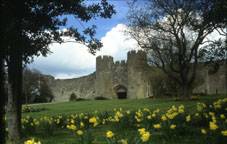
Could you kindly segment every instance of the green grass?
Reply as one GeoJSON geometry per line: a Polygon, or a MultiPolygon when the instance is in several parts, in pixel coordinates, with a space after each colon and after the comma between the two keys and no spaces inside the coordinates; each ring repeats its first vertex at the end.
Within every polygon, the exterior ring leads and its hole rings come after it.
{"type": "Polygon", "coordinates": [[[49,116],[53,116],[61,114],[66,115],[74,113],[91,112],[97,111],[101,112],[106,111],[110,111],[114,109],[115,108],[121,108],[125,109],[134,110],[141,108],[147,108],[154,109],[159,108],[163,110],[168,109],[170,106],[184,104],[186,108],[193,110],[193,108],[196,104],[196,103],[200,101],[205,102],[212,101],[219,98],[222,98],[223,96],[208,96],[204,97],[200,97],[199,100],[189,101],[190,100],[181,101],[177,101],[174,99],[169,98],[167,99],[136,99],[128,100],[130,99],[122,100],[88,100],[84,101],[66,102],[57,103],[43,104],[37,104],[29,105],[35,108],[45,108],[46,110],[38,112],[24,113],[23,112],[23,116],[27,116],[28,115],[34,117],[40,117],[45,115],[49,116]]]}
{"type": "MultiPolygon", "coordinates": [[[[189,101],[190,100],[181,101],[177,101],[173,99],[167,98],[169,99],[155,99],[121,100],[91,100],[87,101],[67,102],[57,103],[43,104],[39,104],[29,105],[35,108],[45,108],[45,110],[38,112],[33,112],[23,113],[23,117],[30,116],[38,118],[44,116],[55,116],[60,114],[64,115],[68,115],[78,113],[82,113],[98,111],[98,112],[111,111],[115,108],[121,108],[125,110],[136,110],[140,108],[158,109],[164,110],[168,109],[173,105],[177,105],[184,104],[187,111],[195,111],[197,102],[210,102],[215,100],[219,98],[223,98],[225,96],[206,96],[204,97],[200,97],[199,100],[189,101]]],[[[57,129],[53,135],[49,135],[41,131],[31,134],[26,134],[25,139],[29,137],[35,137],[42,141],[42,144],[71,144],[76,143],[76,137],[71,133],[67,130],[63,129],[57,129]]],[[[93,130],[94,135],[97,142],[94,143],[99,144],[105,144],[103,138],[104,132],[110,128],[101,126],[93,130]]],[[[168,144],[178,144],[182,143],[186,144],[193,143],[201,143],[197,140],[193,140],[190,138],[184,138],[176,140],[168,141],[168,144]]],[[[157,137],[153,139],[154,143],[159,144],[164,144],[160,138],[157,137]]]]}

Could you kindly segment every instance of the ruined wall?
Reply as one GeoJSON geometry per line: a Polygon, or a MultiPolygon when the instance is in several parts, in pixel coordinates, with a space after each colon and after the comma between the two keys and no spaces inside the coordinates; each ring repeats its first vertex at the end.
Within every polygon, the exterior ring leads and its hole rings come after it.
{"type": "Polygon", "coordinates": [[[148,66],[147,64],[147,60],[146,53],[142,51],[134,52],[136,51],[132,51],[128,53],[127,69],[128,71],[128,98],[134,99],[137,98],[143,98],[147,96],[147,87],[148,83],[147,79],[146,70],[148,66]]]}
{"type": "Polygon", "coordinates": [[[106,97],[111,99],[115,99],[118,98],[116,88],[123,87],[126,89],[127,93],[127,98],[143,98],[148,96],[149,95],[148,90],[150,90],[150,88],[148,84],[148,70],[149,68],[147,62],[146,53],[142,51],[132,51],[128,53],[128,57],[127,62],[125,61],[119,61],[113,62],[113,57],[109,56],[101,56],[97,57],[96,62],[96,76],[95,85],[96,95],[99,96],[106,97]]]}
{"type": "Polygon", "coordinates": [[[101,97],[114,98],[115,96],[115,94],[113,88],[113,75],[112,71],[113,65],[113,57],[109,56],[98,56],[96,59],[96,75],[95,86],[95,90],[96,96],[101,97]]]}
{"type": "Polygon", "coordinates": [[[50,85],[50,87],[54,95],[55,96],[54,101],[69,101],[70,96],[73,92],[78,97],[76,98],[93,99],[94,99],[95,95],[95,73],[80,78],[68,79],[63,79],[65,80],[60,79],[54,80],[50,85]]]}
{"type": "Polygon", "coordinates": [[[112,77],[113,75],[113,88],[118,87],[116,86],[121,85],[127,88],[128,82],[127,71],[128,73],[127,69],[127,65],[126,61],[116,61],[113,66],[112,70],[113,74],[112,77]]]}
{"type": "MultiPolygon", "coordinates": [[[[109,99],[114,99],[118,98],[117,92],[126,90],[127,94],[127,98],[131,99],[144,98],[149,96],[153,96],[153,90],[151,85],[152,81],[152,71],[156,68],[148,66],[147,62],[147,58],[145,52],[141,51],[136,52],[132,51],[128,53],[127,61],[120,61],[114,62],[113,57],[109,56],[98,56],[96,59],[96,72],[92,74],[80,78],[61,80],[54,80],[52,77],[48,82],[52,90],[55,97],[55,101],[68,101],[72,93],[75,93],[77,97],[87,99],[93,99],[100,96],[105,97],[109,99]]],[[[222,65],[217,73],[213,74],[209,73],[206,67],[199,66],[197,80],[198,85],[194,88],[193,93],[217,94],[227,94],[227,65],[222,65]]]]}
{"type": "Polygon", "coordinates": [[[218,70],[218,71],[214,73],[210,72],[210,68],[209,66],[203,67],[198,70],[198,77],[203,77],[198,79],[201,79],[202,83],[193,90],[194,93],[214,94],[227,94],[227,64],[224,65],[221,65],[218,70]]]}
{"type": "Polygon", "coordinates": [[[205,84],[208,85],[209,88],[208,91],[209,94],[221,94],[226,93],[227,95],[227,83],[226,72],[227,74],[226,67],[227,65],[221,65],[217,73],[213,74],[209,74],[208,72],[209,76],[208,79],[205,84]]]}

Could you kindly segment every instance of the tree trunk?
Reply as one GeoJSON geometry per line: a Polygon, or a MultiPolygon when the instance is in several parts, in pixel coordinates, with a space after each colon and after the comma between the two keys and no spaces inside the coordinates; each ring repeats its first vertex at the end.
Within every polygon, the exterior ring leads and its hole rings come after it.
{"type": "Polygon", "coordinates": [[[8,106],[7,111],[8,129],[8,133],[9,143],[11,144],[15,144],[19,143],[20,138],[21,124],[21,105],[22,85],[22,56],[20,52],[20,49],[12,48],[12,50],[10,54],[10,59],[8,67],[8,77],[9,81],[8,88],[8,106]]]}
{"type": "Polygon", "coordinates": [[[4,58],[3,53],[4,52],[0,51],[0,144],[5,144],[5,139],[6,135],[5,134],[5,100],[6,96],[5,89],[5,80],[4,65],[4,58]]]}
{"type": "MultiPolygon", "coordinates": [[[[189,74],[189,70],[190,70],[189,66],[188,66],[184,64],[184,65],[181,66],[180,79],[181,79],[179,83],[178,82],[179,86],[179,95],[180,99],[185,100],[190,98],[192,90],[192,81],[193,83],[192,77],[190,80],[189,74]]],[[[192,72],[193,77],[196,75],[194,74],[196,73],[192,72]]]]}
{"type": "Polygon", "coordinates": [[[184,99],[189,99],[190,97],[192,92],[191,87],[187,82],[184,82],[184,83],[180,85],[180,91],[179,95],[181,99],[186,100],[184,99]]]}

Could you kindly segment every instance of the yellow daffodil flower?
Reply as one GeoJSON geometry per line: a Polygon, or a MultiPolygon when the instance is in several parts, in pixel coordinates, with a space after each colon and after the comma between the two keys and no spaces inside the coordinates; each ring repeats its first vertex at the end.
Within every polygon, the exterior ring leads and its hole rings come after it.
{"type": "Polygon", "coordinates": [[[146,131],[146,132],[141,135],[141,138],[142,142],[147,142],[150,138],[150,133],[146,131]]]}
{"type": "Polygon", "coordinates": [[[175,124],[171,124],[170,127],[170,129],[175,129],[176,127],[176,125],[175,124]]]}
{"type": "Polygon", "coordinates": [[[145,133],[146,132],[145,128],[142,128],[138,129],[138,131],[140,134],[141,135],[145,133]]]}
{"type": "Polygon", "coordinates": [[[214,122],[209,122],[210,131],[211,130],[216,130],[218,127],[218,125],[214,122]]]}
{"type": "Polygon", "coordinates": [[[120,144],[128,144],[127,139],[122,139],[118,142],[120,142],[120,144]]]}
{"type": "Polygon", "coordinates": [[[201,133],[205,135],[206,133],[207,135],[207,131],[205,129],[201,129],[201,133]]]}
{"type": "Polygon", "coordinates": [[[227,136],[227,130],[223,130],[222,132],[221,130],[221,134],[224,136],[227,136]]]}
{"type": "Polygon", "coordinates": [[[108,138],[112,138],[114,135],[115,134],[111,131],[107,131],[106,134],[107,139],[108,138]]]}
{"type": "Polygon", "coordinates": [[[83,135],[83,131],[81,130],[77,130],[76,134],[77,132],[77,136],[78,134],[79,136],[83,135]]]}
{"type": "Polygon", "coordinates": [[[160,129],[161,127],[161,125],[159,124],[155,124],[152,126],[156,129],[160,129]]]}
{"type": "Polygon", "coordinates": [[[191,120],[191,116],[189,115],[187,116],[186,117],[186,122],[190,122],[191,120]]]}

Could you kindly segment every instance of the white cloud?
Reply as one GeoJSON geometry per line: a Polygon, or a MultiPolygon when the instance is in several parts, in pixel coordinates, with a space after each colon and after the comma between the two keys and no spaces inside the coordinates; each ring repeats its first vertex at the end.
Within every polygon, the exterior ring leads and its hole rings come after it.
{"type": "Polygon", "coordinates": [[[97,52],[97,55],[109,55],[113,56],[115,60],[121,60],[126,59],[127,55],[127,52],[134,49],[138,49],[138,47],[136,41],[125,35],[124,31],[127,30],[127,26],[123,24],[118,24],[116,27],[112,28],[112,30],[106,33],[106,34],[101,40],[103,44],[103,49],[102,47],[101,51],[97,52]]]}
{"type": "Polygon", "coordinates": [[[91,73],[95,71],[95,58],[99,55],[109,55],[113,56],[115,60],[121,60],[126,59],[128,50],[129,51],[137,48],[136,42],[125,35],[124,32],[127,28],[127,26],[123,24],[119,24],[114,27],[108,32],[107,32],[105,36],[101,38],[103,44],[103,48],[97,52],[96,56],[93,55],[89,53],[87,49],[84,45],[74,42],[59,44],[55,43],[55,44],[50,45],[50,50],[54,53],[52,53],[46,57],[40,57],[36,58],[34,62],[28,67],[35,68],[39,70],[43,73],[52,75],[56,78],[68,78],[79,77],[91,73]]]}

